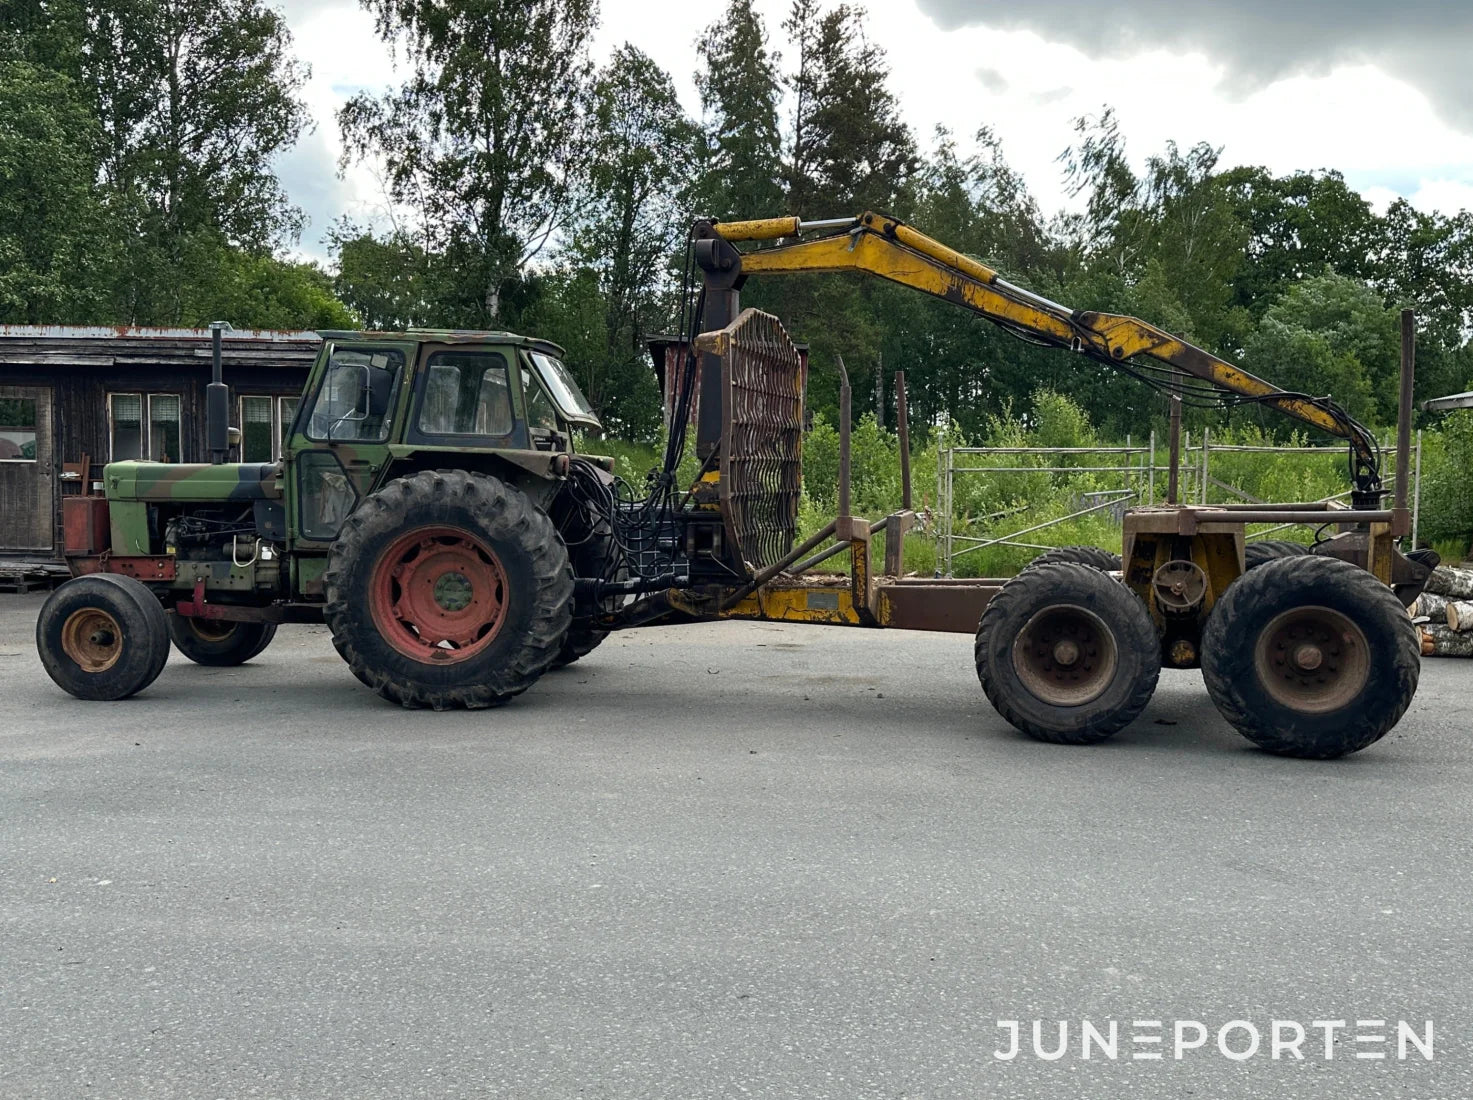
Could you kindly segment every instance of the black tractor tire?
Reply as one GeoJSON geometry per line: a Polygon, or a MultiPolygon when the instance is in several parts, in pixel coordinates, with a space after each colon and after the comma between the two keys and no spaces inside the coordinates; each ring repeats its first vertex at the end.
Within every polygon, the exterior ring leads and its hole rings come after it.
{"type": "Polygon", "coordinates": [[[169,635],[176,649],[193,663],[214,667],[236,666],[251,660],[265,650],[274,637],[277,627],[275,623],[210,620],[203,620],[177,614],[167,616],[169,635]]]}
{"type": "Polygon", "coordinates": [[[387,699],[409,708],[481,708],[499,705],[530,687],[557,657],[569,629],[573,581],[566,548],[548,516],[516,488],[490,475],[454,470],[419,472],[393,480],[365,500],[346,521],[330,550],[324,578],[324,613],[334,644],[358,679],[387,699]]]}
{"type": "Polygon", "coordinates": [[[1267,540],[1246,543],[1244,549],[1245,571],[1259,567],[1269,561],[1292,557],[1305,556],[1312,553],[1311,548],[1305,545],[1287,541],[1267,540]]]}
{"type": "Polygon", "coordinates": [[[167,662],[169,647],[167,616],[158,598],[135,578],[99,573],[73,578],[54,590],[43,604],[36,626],[37,647],[44,668],[55,683],[70,694],[81,699],[113,701],[128,698],[145,688],[157,678],[167,662]]]}
{"type": "Polygon", "coordinates": [[[1117,572],[1123,569],[1122,559],[1120,555],[1102,548],[1090,546],[1063,546],[1044,551],[1030,562],[1028,568],[1053,563],[1075,563],[1087,565],[1108,572],[1117,572]]]}
{"type": "Polygon", "coordinates": [[[1030,567],[1007,582],[986,607],[977,633],[975,654],[978,676],[988,700],[1005,720],[1033,739],[1058,744],[1091,744],[1105,740],[1139,716],[1156,688],[1161,665],[1159,637],[1144,605],[1133,592],[1092,565],[1075,562],[1056,562],[1030,567]]]}
{"type": "Polygon", "coordinates": [[[1208,693],[1224,718],[1243,735],[1267,751],[1288,756],[1325,760],[1358,751],[1380,739],[1402,716],[1414,696],[1420,673],[1420,634],[1393,592],[1367,571],[1335,558],[1302,555],[1266,562],[1231,585],[1210,614],[1202,639],[1202,669],[1208,693]]]}

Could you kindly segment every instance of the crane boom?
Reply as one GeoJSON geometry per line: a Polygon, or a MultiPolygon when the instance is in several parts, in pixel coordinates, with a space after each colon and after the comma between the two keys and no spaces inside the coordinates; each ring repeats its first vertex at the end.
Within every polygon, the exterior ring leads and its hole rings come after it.
{"type": "Polygon", "coordinates": [[[795,217],[727,222],[699,219],[693,230],[697,262],[706,273],[708,290],[735,290],[748,276],[853,271],[868,273],[959,305],[1012,332],[1116,367],[1142,357],[1249,401],[1262,404],[1350,443],[1352,480],[1367,507],[1381,492],[1378,448],[1371,432],[1329,399],[1285,391],[1219,357],[1134,317],[1095,311],[1073,310],[1007,281],[994,270],[887,215],[868,212],[857,217],[804,223],[795,217]],[[734,242],[787,241],[773,246],[740,253],[734,242]],[[822,235],[802,239],[804,231],[822,235]]]}

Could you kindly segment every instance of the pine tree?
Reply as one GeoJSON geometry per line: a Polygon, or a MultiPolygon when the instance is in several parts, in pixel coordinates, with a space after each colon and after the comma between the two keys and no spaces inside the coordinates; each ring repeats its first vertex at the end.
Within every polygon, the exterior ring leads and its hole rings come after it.
{"type": "Polygon", "coordinates": [[[701,212],[723,219],[773,216],[781,207],[781,145],[778,116],[781,89],[777,54],[768,50],[766,29],[751,0],[731,0],[723,17],[709,27],[696,46],[703,65],[695,77],[703,109],[704,161],[696,196],[701,212]]]}

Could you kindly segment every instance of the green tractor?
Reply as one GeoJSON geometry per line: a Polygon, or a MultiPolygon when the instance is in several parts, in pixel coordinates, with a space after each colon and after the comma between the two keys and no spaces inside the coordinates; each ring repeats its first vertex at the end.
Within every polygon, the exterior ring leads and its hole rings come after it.
{"type": "Polygon", "coordinates": [[[220,380],[218,326],[214,380],[207,389],[208,464],[111,462],[103,473],[105,496],[64,499],[65,552],[75,577],[52,593],[39,616],[36,638],[45,669],[61,687],[80,698],[112,700],[134,695],[158,677],[172,644],[189,659],[205,665],[239,665],[266,649],[280,622],[326,622],[337,649],[361,681],[388,699],[410,707],[487,707],[521,693],[547,669],[578,659],[602,639],[593,598],[575,599],[574,573],[595,579],[612,559],[610,526],[579,505],[582,496],[612,496],[611,461],[574,455],[573,433],[600,426],[554,344],[511,334],[418,331],[398,334],[327,331],[278,464],[224,463],[234,432],[226,426],[227,390],[220,380]]]}

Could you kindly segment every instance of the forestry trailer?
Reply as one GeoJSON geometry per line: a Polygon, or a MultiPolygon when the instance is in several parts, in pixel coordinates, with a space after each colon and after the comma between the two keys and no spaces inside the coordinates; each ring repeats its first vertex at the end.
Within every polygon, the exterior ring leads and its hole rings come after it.
{"type": "Polygon", "coordinates": [[[79,698],[124,699],[155,680],[172,644],[199,664],[236,665],[262,652],[280,622],[325,622],[354,675],[385,698],[409,707],[488,707],[508,701],[550,670],[584,656],[613,629],[735,618],[976,633],[976,669],[987,697],[1010,724],[1041,741],[1080,744],[1102,741],[1138,717],[1153,693],[1161,667],[1201,667],[1209,694],[1228,722],[1269,752],[1323,759],[1362,749],[1391,729],[1413,698],[1419,671],[1419,636],[1405,608],[1421,592],[1436,555],[1396,547],[1409,530],[1405,476],[1411,393],[1410,316],[1405,334],[1395,500],[1386,508],[1375,437],[1329,399],[1285,392],[1138,319],[1058,306],[886,215],[825,220],[695,221],[687,262],[690,352],[680,370],[664,462],[637,495],[602,459],[573,453],[574,432],[599,425],[553,344],[500,332],[326,332],[278,465],[228,464],[227,392],[217,376],[208,391],[209,464],[109,463],[103,496],[64,499],[65,549],[74,577],[51,594],[37,622],[38,648],[49,675],[79,698]],[[1082,547],[1051,551],[1008,582],[900,577],[902,538],[914,519],[908,496],[901,511],[874,522],[850,514],[847,386],[842,397],[838,515],[812,537],[797,543],[805,376],[797,349],[776,317],[739,307],[739,289],[749,276],[862,271],[958,304],[1011,332],[1157,384],[1178,396],[1263,404],[1349,443],[1353,507],[1331,512],[1325,503],[1134,508],[1125,515],[1122,556],[1082,547]],[[1245,555],[1246,524],[1313,523],[1338,530],[1307,552],[1245,555]],[[827,582],[804,578],[831,538],[850,551],[850,576],[827,582]],[[690,485],[676,479],[692,418],[699,472],[690,485]],[[872,570],[870,540],[883,531],[885,569],[872,570]]]}

